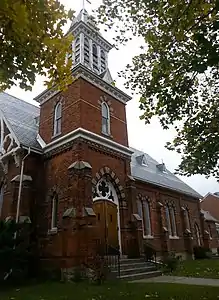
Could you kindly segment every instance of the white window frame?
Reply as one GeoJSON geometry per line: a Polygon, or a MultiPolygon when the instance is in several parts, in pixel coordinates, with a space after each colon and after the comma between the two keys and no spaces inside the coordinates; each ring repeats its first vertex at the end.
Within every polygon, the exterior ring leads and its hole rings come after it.
{"type": "Polygon", "coordinates": [[[166,217],[167,227],[169,235],[169,238],[172,239],[178,238],[177,232],[176,219],[174,207],[167,204],[165,207],[165,211],[166,217]]]}
{"type": "Polygon", "coordinates": [[[93,71],[99,73],[99,61],[98,52],[98,48],[96,44],[94,43],[92,43],[92,56],[93,66],[92,64],[93,71]],[[94,51],[94,46],[96,49],[96,54],[95,56],[97,56],[97,60],[95,63],[94,51]]]}
{"type": "Polygon", "coordinates": [[[106,135],[110,135],[111,134],[110,125],[110,113],[109,106],[106,104],[108,103],[102,102],[101,109],[102,121],[101,125],[102,123],[102,133],[106,135]],[[107,115],[105,117],[104,114],[104,108],[106,108],[107,115]],[[104,131],[104,127],[106,124],[106,131],[104,131]],[[104,119],[105,121],[105,122],[103,121],[104,119]]]}
{"type": "Polygon", "coordinates": [[[81,58],[80,59],[81,53],[81,45],[80,36],[76,38],[75,43],[75,52],[74,50],[75,54],[74,52],[75,60],[75,64],[79,63],[81,58]],[[78,56],[78,60],[77,58],[78,56]]]}
{"type": "Polygon", "coordinates": [[[150,205],[148,200],[137,200],[137,203],[138,213],[141,218],[142,221],[143,235],[144,238],[153,238],[152,232],[151,221],[151,214],[150,205]]]}
{"type": "Polygon", "coordinates": [[[106,55],[104,50],[102,48],[100,51],[100,55],[101,69],[101,73],[103,73],[106,69],[106,55]]]}
{"type": "Polygon", "coordinates": [[[90,66],[90,42],[89,40],[85,35],[84,40],[84,63],[85,63],[90,66]],[[85,62],[85,53],[87,52],[88,56],[88,60],[89,62],[85,62]],[[85,52],[85,47],[87,41],[88,50],[87,48],[88,51],[86,51],[85,52]]]}
{"type": "Polygon", "coordinates": [[[196,222],[194,226],[195,230],[195,233],[198,244],[198,246],[201,246],[201,238],[200,231],[199,227],[197,223],[196,222]]]}
{"type": "Polygon", "coordinates": [[[211,241],[213,237],[212,236],[212,230],[210,225],[208,225],[209,238],[211,241]]]}
{"type": "Polygon", "coordinates": [[[186,229],[187,230],[191,233],[191,227],[189,213],[188,209],[186,208],[184,212],[185,217],[186,229]]]}
{"type": "Polygon", "coordinates": [[[58,102],[55,107],[54,114],[54,129],[53,136],[57,136],[57,135],[61,134],[61,130],[62,124],[61,125],[62,115],[62,106],[61,102],[58,102]],[[60,121],[60,126],[58,125],[59,123],[60,121]],[[59,110],[60,108],[60,112],[59,110]],[[58,114],[59,113],[61,114],[58,114]]]}
{"type": "Polygon", "coordinates": [[[58,212],[58,195],[55,193],[52,198],[52,209],[51,224],[51,230],[57,230],[58,218],[57,214],[58,212]]]}

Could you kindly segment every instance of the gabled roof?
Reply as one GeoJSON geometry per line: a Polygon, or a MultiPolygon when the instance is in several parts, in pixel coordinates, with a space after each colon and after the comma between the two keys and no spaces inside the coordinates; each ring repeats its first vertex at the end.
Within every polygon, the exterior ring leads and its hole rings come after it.
{"type": "Polygon", "coordinates": [[[35,119],[40,115],[40,109],[36,106],[3,92],[4,93],[0,93],[0,109],[4,116],[7,120],[10,126],[21,145],[34,149],[39,150],[42,149],[37,141],[38,127],[35,119]]]}
{"type": "Polygon", "coordinates": [[[146,182],[162,187],[177,191],[184,194],[197,198],[197,199],[202,198],[202,196],[181,180],[165,168],[165,172],[163,172],[157,167],[159,163],[147,154],[134,148],[129,148],[134,152],[131,159],[131,171],[132,175],[136,180],[140,180],[146,182]],[[147,166],[140,163],[138,157],[145,157],[147,161],[147,166]]]}

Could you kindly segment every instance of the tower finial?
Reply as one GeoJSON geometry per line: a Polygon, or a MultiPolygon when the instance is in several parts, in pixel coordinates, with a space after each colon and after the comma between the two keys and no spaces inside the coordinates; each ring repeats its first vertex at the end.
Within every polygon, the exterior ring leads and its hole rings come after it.
{"type": "Polygon", "coordinates": [[[91,3],[91,1],[89,0],[82,0],[82,9],[85,10],[86,3],[87,1],[90,5],[91,3]]]}

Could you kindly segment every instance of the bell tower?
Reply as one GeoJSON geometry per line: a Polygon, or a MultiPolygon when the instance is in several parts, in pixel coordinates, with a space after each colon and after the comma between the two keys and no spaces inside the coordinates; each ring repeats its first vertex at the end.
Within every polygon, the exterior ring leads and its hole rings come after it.
{"type": "Polygon", "coordinates": [[[108,64],[108,56],[110,51],[113,47],[101,34],[93,17],[83,8],[73,20],[67,34],[71,34],[75,37],[72,46],[72,51],[70,55],[73,62],[72,69],[72,73],[75,80],[73,82],[66,91],[57,91],[54,89],[46,90],[34,99],[41,103],[41,110],[39,131],[39,135],[46,144],[53,142],[71,132],[81,128],[88,131],[93,134],[96,134],[126,147],[128,146],[128,141],[125,105],[132,98],[116,87],[110,72],[108,64]]]}
{"type": "Polygon", "coordinates": [[[92,16],[89,16],[88,12],[83,8],[80,12],[77,17],[73,20],[68,33],[72,33],[74,37],[74,41],[72,45],[72,54],[73,65],[76,66],[80,64],[84,66],[96,74],[100,76],[104,79],[111,84],[113,81],[108,68],[108,56],[109,52],[112,48],[112,45],[101,35],[97,26],[92,16]]]}

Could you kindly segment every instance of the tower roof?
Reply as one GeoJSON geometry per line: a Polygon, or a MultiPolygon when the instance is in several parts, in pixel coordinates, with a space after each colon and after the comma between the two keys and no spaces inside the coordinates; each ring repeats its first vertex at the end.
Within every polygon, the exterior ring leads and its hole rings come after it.
{"type": "Polygon", "coordinates": [[[99,32],[99,28],[98,28],[93,16],[89,15],[86,9],[82,9],[79,13],[73,20],[70,27],[68,32],[71,32],[75,26],[81,22],[83,22],[89,26],[94,30],[99,32]]]}

